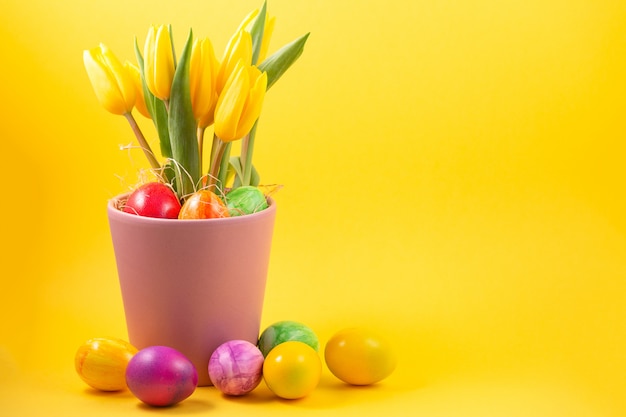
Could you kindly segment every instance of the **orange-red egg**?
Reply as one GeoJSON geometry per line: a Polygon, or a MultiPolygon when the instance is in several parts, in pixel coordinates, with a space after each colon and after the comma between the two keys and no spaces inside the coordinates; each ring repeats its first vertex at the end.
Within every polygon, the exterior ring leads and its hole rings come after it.
{"type": "Polygon", "coordinates": [[[204,189],[194,193],[186,199],[179,213],[178,219],[205,219],[229,217],[229,210],[221,199],[214,193],[206,189],[204,189]]]}

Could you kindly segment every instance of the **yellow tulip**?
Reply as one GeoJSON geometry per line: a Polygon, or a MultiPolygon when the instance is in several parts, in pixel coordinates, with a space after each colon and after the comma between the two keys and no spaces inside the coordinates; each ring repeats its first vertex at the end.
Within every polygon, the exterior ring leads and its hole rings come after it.
{"type": "MultiPolygon", "coordinates": [[[[268,50],[271,37],[272,36],[275,24],[275,17],[270,17],[267,12],[265,15],[264,29],[261,47],[257,59],[257,63],[263,62],[267,55],[268,50]]],[[[252,29],[252,20],[259,14],[260,10],[256,9],[249,13],[243,20],[237,30],[237,31],[244,30],[250,33],[252,29]]]]}
{"type": "Polygon", "coordinates": [[[175,66],[170,34],[168,29],[164,24],[158,27],[150,26],[144,47],[144,74],[147,86],[153,95],[162,100],[168,100],[170,96],[171,87],[175,71],[175,66]]]}
{"type": "Polygon", "coordinates": [[[214,130],[217,137],[223,141],[228,142],[240,139],[249,133],[260,114],[267,86],[267,73],[261,71],[254,66],[244,64],[242,60],[238,60],[234,71],[228,79],[216,105],[214,130]]]}
{"type": "Polygon", "coordinates": [[[84,64],[89,78],[93,88],[99,101],[106,110],[114,114],[121,115],[131,112],[135,103],[135,87],[131,75],[114,54],[102,43],[99,47],[84,51],[83,56],[84,64]]]}
{"type": "Polygon", "coordinates": [[[135,94],[136,98],[135,103],[135,107],[139,112],[141,114],[147,118],[152,118],[147,108],[144,96],[143,85],[141,78],[141,74],[139,68],[127,61],[124,65],[127,70],[132,77],[135,87],[135,94]]]}
{"type": "Polygon", "coordinates": [[[238,61],[241,60],[244,65],[251,65],[252,57],[252,40],[250,35],[251,34],[244,30],[238,30],[229,41],[226,48],[218,73],[216,83],[216,89],[219,95],[224,88],[228,79],[234,71],[238,61]]]}
{"type": "Polygon", "coordinates": [[[200,40],[195,40],[192,50],[190,65],[190,92],[192,109],[199,128],[204,128],[213,123],[213,116],[216,102],[218,97],[215,86],[219,64],[215,56],[213,47],[208,37],[200,40]]]}
{"type": "Polygon", "coordinates": [[[239,32],[241,30],[247,30],[251,24],[252,20],[257,16],[260,10],[261,9],[256,9],[247,14],[241,22],[237,29],[235,33],[239,32]]]}

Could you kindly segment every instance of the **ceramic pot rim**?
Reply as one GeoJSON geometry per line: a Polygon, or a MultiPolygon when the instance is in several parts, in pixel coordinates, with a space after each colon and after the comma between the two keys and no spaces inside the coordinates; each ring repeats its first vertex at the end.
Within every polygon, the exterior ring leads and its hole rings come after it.
{"type": "Polygon", "coordinates": [[[108,201],[107,206],[107,212],[110,218],[114,218],[119,221],[158,226],[165,227],[169,226],[178,227],[185,225],[185,227],[196,227],[200,225],[207,225],[212,224],[216,226],[220,225],[235,224],[242,224],[254,221],[261,217],[273,216],[276,210],[276,203],[271,197],[267,197],[268,207],[261,211],[255,213],[239,216],[222,218],[204,219],[168,219],[140,216],[124,212],[119,209],[121,203],[125,201],[131,192],[115,196],[108,201]]]}

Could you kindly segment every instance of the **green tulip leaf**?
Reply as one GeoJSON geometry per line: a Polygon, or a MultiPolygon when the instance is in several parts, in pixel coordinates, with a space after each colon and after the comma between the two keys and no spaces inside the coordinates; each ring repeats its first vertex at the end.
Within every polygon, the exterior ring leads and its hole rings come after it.
{"type": "Polygon", "coordinates": [[[238,156],[232,156],[230,160],[229,170],[234,177],[234,182],[231,188],[237,188],[245,185],[258,186],[260,183],[260,176],[255,166],[253,164],[251,167],[251,171],[249,184],[244,184],[244,175],[240,157],[238,156]]]}
{"type": "Polygon", "coordinates": [[[308,33],[284,46],[266,59],[259,65],[259,70],[267,72],[268,77],[267,88],[268,89],[282,76],[301,55],[310,33],[308,33]]]}
{"type": "Polygon", "coordinates": [[[152,118],[159,138],[161,153],[166,158],[172,158],[172,148],[170,138],[168,123],[168,113],[164,102],[148,92],[152,96],[153,106],[152,118]]]}
{"type": "Polygon", "coordinates": [[[200,178],[199,151],[196,136],[196,124],[191,105],[189,78],[189,70],[193,37],[191,29],[182,52],[181,57],[174,75],[169,103],[169,117],[168,121],[172,150],[172,156],[183,172],[177,179],[181,195],[186,196],[194,192],[200,178]]]}
{"type": "Polygon", "coordinates": [[[168,159],[166,163],[163,165],[161,174],[162,180],[166,183],[171,185],[175,192],[179,193],[178,192],[176,181],[177,176],[177,172],[175,168],[172,164],[173,164],[171,159],[168,159]]]}
{"type": "Polygon", "coordinates": [[[260,183],[260,176],[255,166],[253,165],[252,164],[250,183],[250,185],[255,187],[259,185],[260,183]]]}
{"type": "Polygon", "coordinates": [[[234,156],[230,158],[229,170],[234,171],[235,179],[234,178],[233,188],[236,188],[242,185],[243,179],[243,170],[240,157],[238,156],[234,156]]]}
{"type": "Polygon", "coordinates": [[[229,167],[230,163],[229,164],[232,142],[229,142],[224,145],[224,150],[218,174],[218,179],[217,183],[219,190],[224,191],[226,184],[228,180],[229,171],[229,167]]]}
{"type": "Polygon", "coordinates": [[[258,14],[254,20],[253,20],[250,33],[253,45],[252,64],[256,64],[258,60],[263,40],[265,28],[266,12],[266,3],[265,0],[258,14]]]}

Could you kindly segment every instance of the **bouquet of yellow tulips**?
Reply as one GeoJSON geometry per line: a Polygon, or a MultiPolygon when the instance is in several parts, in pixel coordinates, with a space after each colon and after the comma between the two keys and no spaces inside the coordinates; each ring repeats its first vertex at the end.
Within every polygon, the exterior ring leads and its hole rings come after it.
{"type": "Polygon", "coordinates": [[[103,44],[83,52],[84,65],[99,102],[108,111],[126,118],[153,171],[175,194],[181,204],[202,189],[224,198],[224,190],[259,186],[259,176],[252,163],[252,159],[257,125],[266,92],[300,56],[309,35],[305,34],[266,57],[275,19],[269,16],[265,2],[260,8],[251,12],[242,22],[226,46],[221,62],[217,59],[210,38],[194,39],[191,29],[177,63],[171,27],[163,25],[150,27],[142,51],[135,39],[136,66],[129,62],[123,63],[103,44]],[[133,109],[152,120],[158,137],[163,164],[155,155],[133,115],[133,109]],[[208,171],[202,167],[205,132],[211,125],[213,133],[208,171]],[[233,141],[241,141],[241,153],[235,157],[230,154],[233,141]]]}

